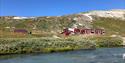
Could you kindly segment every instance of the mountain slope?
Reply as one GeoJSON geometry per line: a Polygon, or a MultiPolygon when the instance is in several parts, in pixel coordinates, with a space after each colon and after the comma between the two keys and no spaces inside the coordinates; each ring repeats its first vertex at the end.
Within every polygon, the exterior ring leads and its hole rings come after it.
{"type": "Polygon", "coordinates": [[[26,17],[10,16],[1,16],[0,19],[0,30],[1,34],[3,32],[12,32],[13,29],[27,29],[25,30],[31,31],[35,30],[44,32],[48,33],[52,33],[56,34],[60,33],[63,29],[68,27],[69,28],[77,27],[78,28],[102,28],[106,30],[106,35],[109,35],[116,34],[125,36],[125,11],[124,9],[122,10],[117,10],[101,11],[92,11],[84,13],[72,14],[73,15],[57,16],[52,16],[36,17],[26,17]]]}

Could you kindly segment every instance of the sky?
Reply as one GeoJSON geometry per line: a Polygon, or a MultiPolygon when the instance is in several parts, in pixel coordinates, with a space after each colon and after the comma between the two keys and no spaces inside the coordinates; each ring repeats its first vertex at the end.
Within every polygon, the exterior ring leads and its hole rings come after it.
{"type": "Polygon", "coordinates": [[[83,12],[95,10],[103,10],[118,9],[125,9],[125,0],[0,0],[0,16],[58,16],[72,14],[83,12]]]}

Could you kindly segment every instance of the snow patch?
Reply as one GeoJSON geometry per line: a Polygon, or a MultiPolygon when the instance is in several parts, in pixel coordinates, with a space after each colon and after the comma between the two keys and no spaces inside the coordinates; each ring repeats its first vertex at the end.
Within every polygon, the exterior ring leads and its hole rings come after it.
{"type": "Polygon", "coordinates": [[[93,15],[101,17],[107,17],[116,18],[125,19],[125,10],[121,11],[123,10],[116,10],[118,11],[114,10],[109,10],[111,11],[93,11],[88,13],[88,15],[93,15]]]}
{"type": "Polygon", "coordinates": [[[13,19],[31,19],[36,17],[13,17],[13,19]]]}
{"type": "Polygon", "coordinates": [[[93,19],[90,15],[91,14],[82,14],[85,16],[89,18],[91,22],[93,19]]]}

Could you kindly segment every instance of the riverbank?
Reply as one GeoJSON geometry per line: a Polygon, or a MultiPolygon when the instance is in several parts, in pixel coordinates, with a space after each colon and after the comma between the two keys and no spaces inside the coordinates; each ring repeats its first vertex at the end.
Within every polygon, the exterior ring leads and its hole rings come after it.
{"type": "Polygon", "coordinates": [[[0,54],[17,54],[32,53],[44,53],[59,52],[72,50],[87,49],[93,49],[103,47],[119,47],[121,46],[123,42],[122,40],[118,38],[105,37],[87,38],[71,37],[69,38],[57,38],[59,39],[55,38],[0,38],[0,54]]]}

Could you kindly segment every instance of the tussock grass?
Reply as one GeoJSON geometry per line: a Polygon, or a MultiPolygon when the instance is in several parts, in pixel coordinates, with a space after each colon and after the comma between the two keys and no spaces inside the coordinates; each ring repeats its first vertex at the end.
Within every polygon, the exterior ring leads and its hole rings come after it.
{"type": "Polygon", "coordinates": [[[62,39],[46,38],[1,38],[0,41],[0,54],[8,54],[23,53],[28,53],[43,52],[51,52],[66,51],[70,50],[83,49],[94,49],[95,47],[95,46],[91,41],[87,40],[78,40],[68,39],[70,38],[66,39],[62,39]]]}
{"type": "Polygon", "coordinates": [[[96,18],[94,22],[93,20],[93,27],[96,28],[104,28],[106,32],[106,34],[107,36],[115,34],[118,35],[125,36],[125,21],[123,20],[111,18],[103,18],[99,17],[101,18],[96,18]]]}

